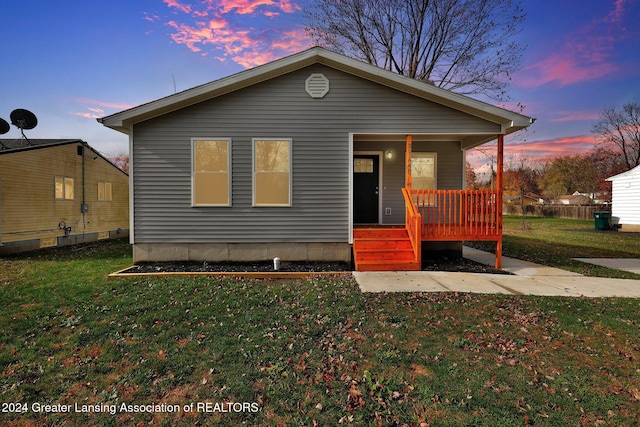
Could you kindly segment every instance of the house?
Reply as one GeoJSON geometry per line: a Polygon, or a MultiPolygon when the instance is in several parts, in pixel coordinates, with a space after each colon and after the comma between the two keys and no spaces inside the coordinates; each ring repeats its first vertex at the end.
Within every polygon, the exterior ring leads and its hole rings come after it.
{"type": "Polygon", "coordinates": [[[636,166],[635,168],[620,174],[607,178],[607,181],[612,182],[612,211],[611,213],[612,223],[619,226],[621,231],[640,231],[640,202],[638,195],[640,192],[640,166],[636,166]]]}
{"type": "Polygon", "coordinates": [[[578,192],[574,192],[573,194],[567,195],[563,195],[558,197],[557,202],[558,204],[567,205],[584,205],[591,204],[592,200],[588,196],[578,192]]]}
{"type": "Polygon", "coordinates": [[[544,199],[540,196],[536,194],[532,193],[526,193],[528,194],[512,195],[503,197],[503,201],[505,204],[524,205],[528,205],[530,206],[535,205],[539,205],[544,204],[544,199]]]}
{"type": "Polygon", "coordinates": [[[465,191],[465,150],[497,139],[500,163],[504,136],[531,125],[533,119],[316,47],[98,120],[101,124],[130,136],[131,227],[134,261],[206,260],[211,261],[284,259],[289,260],[351,260],[353,249],[356,269],[419,269],[423,239],[426,248],[461,250],[462,239],[494,240],[501,246],[501,191],[465,191]]]}
{"type": "Polygon", "coordinates": [[[0,143],[0,255],[48,247],[60,246],[95,240],[127,236],[129,227],[128,212],[129,194],[128,175],[115,166],[84,141],[76,139],[48,139],[14,140],[2,139],[0,143]]]}

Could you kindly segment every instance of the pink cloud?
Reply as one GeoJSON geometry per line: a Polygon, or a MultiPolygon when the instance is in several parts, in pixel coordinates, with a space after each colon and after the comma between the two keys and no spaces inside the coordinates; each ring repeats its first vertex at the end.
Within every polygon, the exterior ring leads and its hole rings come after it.
{"type": "Polygon", "coordinates": [[[228,13],[233,11],[238,14],[243,15],[250,14],[254,13],[256,9],[262,6],[272,6],[276,3],[272,0],[220,0],[219,3],[221,7],[220,13],[228,13]]]}
{"type": "Polygon", "coordinates": [[[246,68],[250,68],[273,61],[290,53],[302,50],[309,46],[309,41],[306,37],[305,29],[296,29],[275,34],[273,40],[268,39],[259,39],[251,41],[251,46],[238,51],[232,60],[246,68]],[[264,48],[260,47],[264,44],[264,48]]]}
{"type": "Polygon", "coordinates": [[[626,16],[626,10],[629,0],[616,0],[613,9],[605,17],[591,21],[567,35],[564,41],[560,41],[557,48],[546,57],[524,67],[518,78],[518,85],[527,88],[533,88],[551,83],[563,86],[605,77],[619,71],[619,67],[612,61],[616,52],[617,44],[628,36],[621,22],[626,16]]]}
{"type": "Polygon", "coordinates": [[[607,61],[608,56],[604,51],[596,52],[589,52],[589,56],[580,53],[580,49],[575,44],[573,48],[569,48],[563,52],[556,53],[536,63],[530,65],[523,68],[523,75],[519,80],[519,85],[526,88],[538,87],[553,82],[563,86],[584,81],[600,78],[610,74],[617,70],[616,64],[607,61]]]}
{"type": "MultiPolygon", "coordinates": [[[[289,0],[220,0],[213,0],[221,5],[220,13],[228,13],[233,11],[238,14],[242,15],[253,14],[260,8],[270,8],[272,7],[285,13],[294,13],[301,10],[301,7],[289,0]]],[[[275,13],[273,12],[264,12],[272,15],[275,13]]],[[[209,0],[209,4],[214,2],[209,0]]]]}
{"type": "Polygon", "coordinates": [[[177,0],[164,0],[168,7],[172,7],[184,13],[190,13],[191,11],[191,5],[182,4],[177,0]]]}
{"type": "Polygon", "coordinates": [[[73,98],[72,101],[78,104],[85,106],[96,106],[113,109],[120,110],[128,109],[134,107],[135,105],[123,103],[116,103],[105,101],[98,100],[87,98],[73,98]]]}
{"type": "Polygon", "coordinates": [[[173,18],[165,24],[172,29],[170,36],[175,43],[184,45],[193,52],[204,56],[210,55],[221,61],[231,60],[246,68],[250,68],[309,47],[311,42],[302,26],[292,26],[289,21],[283,20],[282,15],[300,11],[301,7],[292,0],[206,0],[197,4],[188,5],[175,0],[164,0],[168,7],[176,9],[186,15],[173,18]],[[251,21],[238,17],[249,14],[253,16],[251,21]],[[260,19],[268,21],[260,23],[260,19]]]}
{"type": "Polygon", "coordinates": [[[143,15],[143,19],[150,22],[155,22],[159,20],[160,19],[159,16],[154,14],[152,15],[148,13],[144,12],[143,15]]]}
{"type": "MultiPolygon", "coordinates": [[[[545,140],[531,141],[513,140],[505,143],[504,150],[505,159],[514,158],[519,158],[528,160],[534,163],[543,163],[554,158],[564,156],[584,154],[591,150],[600,143],[595,135],[576,135],[545,140]]],[[[477,149],[471,150],[467,152],[467,161],[476,169],[480,169],[490,161],[486,156],[493,156],[495,165],[495,155],[492,147],[486,147],[482,149],[487,153],[485,155],[477,149]]]]}
{"type": "Polygon", "coordinates": [[[105,114],[104,111],[95,111],[91,109],[90,110],[89,112],[72,112],[71,114],[81,117],[91,119],[95,119],[104,117],[105,114]]]}
{"type": "Polygon", "coordinates": [[[561,122],[582,121],[595,120],[600,118],[600,112],[590,111],[558,111],[557,116],[548,120],[554,122],[561,122]]]}
{"type": "Polygon", "coordinates": [[[614,4],[615,4],[615,8],[604,19],[605,22],[613,23],[621,21],[625,14],[625,7],[629,4],[629,0],[616,0],[614,4]]]}
{"type": "Polygon", "coordinates": [[[594,148],[598,143],[596,137],[592,135],[578,135],[576,136],[561,137],[548,140],[534,141],[514,141],[505,145],[505,155],[521,154],[535,161],[543,161],[560,156],[575,155],[584,153],[594,148]]]}
{"type": "Polygon", "coordinates": [[[177,43],[186,45],[188,49],[194,52],[200,52],[201,48],[195,45],[204,43],[208,40],[212,39],[213,34],[210,28],[194,28],[190,26],[172,21],[170,21],[166,24],[177,31],[171,35],[172,40],[177,43]]]}
{"type": "Polygon", "coordinates": [[[133,107],[135,105],[120,103],[116,103],[86,98],[73,98],[71,101],[85,108],[87,111],[75,111],[70,113],[70,114],[85,118],[92,119],[100,118],[106,115],[104,108],[118,110],[125,110],[133,107]]]}

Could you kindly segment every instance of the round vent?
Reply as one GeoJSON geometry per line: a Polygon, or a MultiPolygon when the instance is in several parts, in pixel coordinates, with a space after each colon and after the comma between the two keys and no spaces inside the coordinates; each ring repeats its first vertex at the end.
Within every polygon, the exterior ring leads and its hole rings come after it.
{"type": "Polygon", "coordinates": [[[329,91],[329,81],[323,74],[319,73],[314,73],[307,78],[305,82],[305,89],[308,94],[313,98],[323,98],[329,91]]]}

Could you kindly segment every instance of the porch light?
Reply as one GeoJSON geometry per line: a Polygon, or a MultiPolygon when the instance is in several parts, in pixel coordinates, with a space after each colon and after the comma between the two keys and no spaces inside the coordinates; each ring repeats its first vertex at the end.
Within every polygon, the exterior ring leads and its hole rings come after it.
{"type": "Polygon", "coordinates": [[[393,151],[391,150],[386,150],[385,153],[385,159],[389,160],[393,159],[393,151]]]}

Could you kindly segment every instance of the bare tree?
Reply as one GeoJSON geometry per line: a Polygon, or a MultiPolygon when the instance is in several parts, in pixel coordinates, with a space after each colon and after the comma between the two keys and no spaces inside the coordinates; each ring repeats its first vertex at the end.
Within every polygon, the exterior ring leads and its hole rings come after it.
{"type": "Polygon", "coordinates": [[[607,109],[601,114],[601,118],[593,127],[592,132],[599,135],[603,142],[615,144],[628,169],[630,169],[640,164],[640,105],[634,102],[623,105],[622,109],[614,108],[607,109]]]}
{"type": "Polygon", "coordinates": [[[124,153],[121,152],[110,158],[111,163],[112,163],[117,167],[126,173],[129,173],[129,168],[130,158],[128,154],[124,153]]]}
{"type": "Polygon", "coordinates": [[[525,14],[518,0],[314,0],[306,11],[308,32],[317,44],[408,77],[432,83],[437,86],[463,94],[481,94],[495,100],[506,101],[508,97],[506,90],[510,81],[510,75],[520,67],[521,47],[514,38],[520,31],[525,14]]]}

